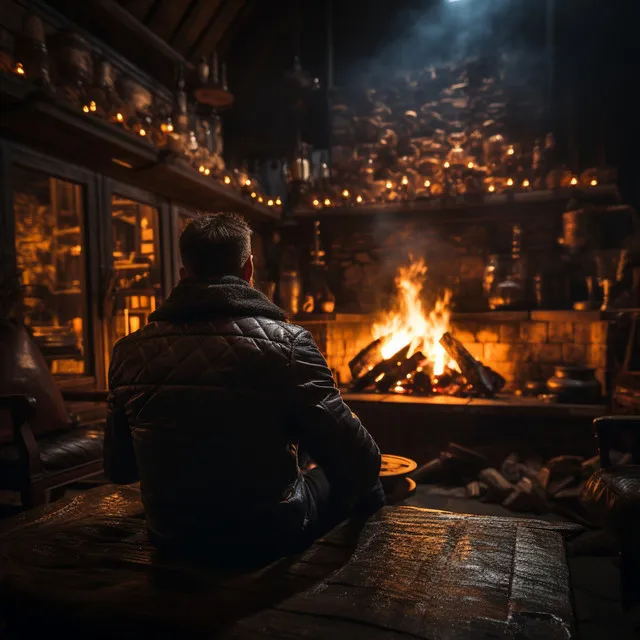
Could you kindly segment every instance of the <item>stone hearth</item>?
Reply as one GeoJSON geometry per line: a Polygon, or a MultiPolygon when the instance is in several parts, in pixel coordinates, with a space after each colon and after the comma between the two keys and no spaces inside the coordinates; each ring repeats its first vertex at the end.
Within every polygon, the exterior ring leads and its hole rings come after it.
{"type": "MultiPolygon", "coordinates": [[[[546,380],[550,377],[556,364],[575,364],[594,368],[596,377],[606,391],[608,383],[606,379],[608,348],[608,322],[601,312],[547,311],[525,312],[490,312],[453,314],[451,322],[453,335],[463,343],[473,356],[502,375],[507,381],[506,391],[513,391],[530,379],[546,380]]],[[[329,316],[300,316],[295,320],[311,331],[340,385],[345,386],[352,382],[348,364],[350,360],[373,340],[371,330],[375,316],[359,314],[337,314],[329,316]]]]}

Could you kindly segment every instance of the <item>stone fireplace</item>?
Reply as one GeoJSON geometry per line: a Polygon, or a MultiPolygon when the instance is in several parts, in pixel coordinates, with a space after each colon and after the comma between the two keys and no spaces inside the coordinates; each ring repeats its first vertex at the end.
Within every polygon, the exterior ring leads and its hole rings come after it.
{"type": "MultiPolygon", "coordinates": [[[[502,312],[455,313],[451,317],[452,333],[474,357],[504,377],[508,381],[504,391],[516,391],[530,379],[545,380],[552,376],[554,364],[582,365],[595,369],[595,375],[606,391],[608,383],[607,378],[609,322],[603,312],[547,311],[506,311],[502,312]]],[[[299,316],[296,320],[312,333],[340,385],[346,388],[352,380],[348,363],[375,338],[372,331],[376,316],[368,314],[337,314],[329,316],[299,316]]]]}

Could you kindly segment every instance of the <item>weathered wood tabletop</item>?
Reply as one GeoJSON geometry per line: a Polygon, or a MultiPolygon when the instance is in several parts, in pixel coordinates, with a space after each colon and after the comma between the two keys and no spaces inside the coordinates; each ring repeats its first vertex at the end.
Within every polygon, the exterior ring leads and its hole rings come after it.
{"type": "Polygon", "coordinates": [[[13,519],[0,532],[0,612],[18,639],[63,633],[66,638],[140,637],[270,639],[300,638],[439,639],[479,638],[564,639],[573,636],[573,622],[563,538],[577,532],[575,526],[506,518],[467,516],[407,507],[386,508],[366,523],[345,522],[301,555],[283,559],[256,571],[225,571],[160,559],[147,540],[139,494],[136,488],[105,486],[13,519]]]}

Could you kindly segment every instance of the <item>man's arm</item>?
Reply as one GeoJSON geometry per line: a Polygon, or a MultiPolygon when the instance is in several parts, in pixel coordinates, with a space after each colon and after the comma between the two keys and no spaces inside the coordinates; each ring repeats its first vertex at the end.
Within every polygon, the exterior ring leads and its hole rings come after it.
{"type": "Polygon", "coordinates": [[[311,334],[305,330],[295,338],[292,353],[292,365],[296,394],[295,418],[301,446],[324,471],[331,486],[345,504],[350,504],[373,487],[379,477],[380,465],[380,451],[374,440],[355,415],[344,402],[336,386],[331,373],[311,334]]]}
{"type": "MultiPolygon", "coordinates": [[[[132,436],[123,401],[117,397],[112,375],[110,371],[110,392],[108,398],[108,409],[104,440],[104,473],[114,484],[129,484],[138,481],[138,471],[133,444],[132,436]]],[[[116,356],[114,351],[114,362],[116,356]]]]}

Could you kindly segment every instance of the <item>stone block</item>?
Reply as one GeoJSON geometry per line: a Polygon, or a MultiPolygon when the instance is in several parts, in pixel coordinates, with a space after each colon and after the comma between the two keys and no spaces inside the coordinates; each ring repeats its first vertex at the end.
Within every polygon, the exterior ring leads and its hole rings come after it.
{"type": "Polygon", "coordinates": [[[518,323],[508,323],[506,324],[501,324],[499,327],[499,341],[505,343],[517,343],[520,337],[520,328],[518,323]]]}
{"type": "Polygon", "coordinates": [[[573,325],[569,322],[548,322],[548,341],[552,343],[565,343],[572,342],[573,338],[573,325]]]}
{"type": "Polygon", "coordinates": [[[483,326],[479,326],[476,331],[476,341],[480,343],[497,343],[500,338],[498,325],[487,325],[483,326]]]}
{"type": "Polygon", "coordinates": [[[607,363],[607,344],[593,344],[588,346],[587,351],[587,360],[588,366],[596,368],[605,368],[607,363]]]}
{"type": "Polygon", "coordinates": [[[465,344],[470,343],[475,341],[475,335],[477,326],[475,322],[465,321],[460,322],[456,321],[451,328],[452,335],[457,339],[465,344]]]}
{"type": "Polygon", "coordinates": [[[576,365],[585,365],[587,361],[587,346],[583,344],[567,343],[562,345],[562,358],[564,363],[576,365]]]}
{"type": "Polygon", "coordinates": [[[511,383],[515,380],[517,368],[516,363],[512,362],[496,362],[489,364],[490,368],[507,380],[507,382],[511,383]]]}
{"type": "Polygon", "coordinates": [[[591,342],[595,344],[606,344],[607,340],[608,332],[608,322],[604,321],[593,321],[590,326],[590,330],[591,342]]]}
{"type": "Polygon", "coordinates": [[[512,353],[512,345],[501,343],[486,343],[484,346],[484,363],[493,368],[493,363],[503,363],[515,360],[512,353]]]}
{"type": "Polygon", "coordinates": [[[573,341],[578,344],[589,344],[591,341],[591,323],[587,322],[580,322],[576,323],[573,323],[573,341]]]}
{"type": "Polygon", "coordinates": [[[562,345],[558,343],[548,343],[546,344],[539,344],[534,350],[534,356],[537,361],[541,363],[561,363],[563,356],[563,352],[562,345]]]}
{"type": "Polygon", "coordinates": [[[484,344],[480,343],[473,342],[471,343],[465,343],[464,345],[466,348],[474,358],[482,362],[484,358],[484,344]]]}
{"type": "Polygon", "coordinates": [[[526,322],[522,322],[520,326],[520,336],[522,341],[530,343],[543,343],[547,341],[548,335],[548,323],[544,322],[538,322],[528,321],[526,322]]]}

